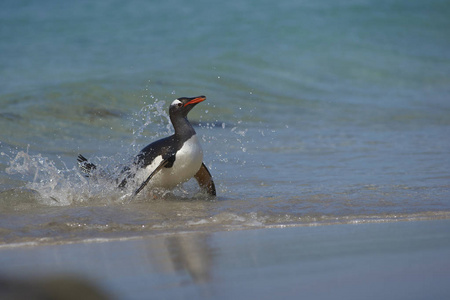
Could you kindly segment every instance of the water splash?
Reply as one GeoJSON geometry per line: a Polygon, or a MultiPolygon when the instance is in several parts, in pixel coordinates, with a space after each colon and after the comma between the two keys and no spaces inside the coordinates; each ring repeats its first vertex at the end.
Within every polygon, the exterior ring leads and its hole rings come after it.
{"type": "MultiPolygon", "coordinates": [[[[40,154],[32,155],[27,152],[19,151],[10,160],[9,165],[5,170],[7,174],[11,175],[20,176],[25,185],[23,188],[37,192],[38,196],[36,200],[41,204],[53,206],[64,206],[83,203],[96,204],[127,203],[133,200],[139,201],[140,198],[150,198],[149,193],[162,197],[166,196],[168,191],[159,191],[152,190],[151,192],[143,191],[136,200],[133,196],[133,194],[137,187],[143,182],[144,178],[139,176],[129,179],[125,188],[119,188],[118,185],[124,177],[123,170],[123,165],[117,163],[117,159],[113,157],[95,157],[91,160],[96,164],[97,168],[91,171],[90,176],[86,178],[77,165],[69,169],[62,161],[56,162],[40,154]]],[[[136,170],[130,169],[130,172],[137,173],[137,165],[136,170]]],[[[2,155],[10,156],[2,152],[2,155]]],[[[181,188],[178,193],[182,192],[181,188]]]]}
{"type": "MultiPolygon", "coordinates": [[[[37,191],[39,196],[38,201],[44,204],[51,205],[69,205],[75,202],[84,202],[89,196],[88,182],[75,168],[69,169],[62,161],[63,167],[58,169],[55,162],[39,154],[35,155],[31,155],[27,152],[19,151],[11,160],[8,167],[5,170],[7,174],[21,176],[26,183],[24,188],[37,191]]],[[[6,155],[4,152],[2,155],[6,155]]]]}
{"type": "MultiPolygon", "coordinates": [[[[126,150],[111,156],[97,156],[89,157],[89,161],[98,167],[90,173],[89,178],[84,175],[76,165],[70,168],[64,163],[60,157],[55,161],[40,154],[30,154],[28,150],[15,152],[11,150],[9,155],[2,151],[1,155],[9,158],[8,167],[4,170],[7,174],[20,177],[21,181],[25,183],[23,189],[37,192],[37,201],[42,204],[53,206],[63,206],[84,203],[106,204],[111,203],[127,203],[135,199],[132,195],[138,186],[145,180],[142,176],[128,179],[127,187],[119,190],[118,185],[124,177],[123,171],[125,166],[133,165],[132,161],[135,154],[139,152],[142,147],[142,140],[155,140],[163,136],[171,135],[173,131],[166,108],[165,101],[152,98],[156,100],[151,104],[145,105],[133,117],[131,124],[134,129],[132,144],[126,150]]],[[[170,193],[182,198],[197,191],[188,186],[188,190],[182,187],[170,193]]],[[[160,197],[167,197],[168,191],[152,191],[160,197]]],[[[148,192],[143,191],[138,198],[149,197],[148,192]]],[[[132,174],[138,170],[130,170],[132,174]]]]}
{"type": "MultiPolygon", "coordinates": [[[[30,154],[28,150],[19,152],[10,150],[8,154],[2,153],[9,158],[7,174],[19,177],[25,189],[37,192],[37,201],[47,205],[70,205],[80,203],[98,204],[119,203],[127,203],[134,200],[131,196],[135,190],[135,186],[139,186],[145,179],[139,178],[132,180],[126,190],[118,190],[118,182],[124,166],[130,166],[135,155],[149,142],[173,134],[174,130],[171,124],[167,109],[167,101],[157,99],[153,95],[146,93],[143,107],[131,116],[128,123],[132,129],[132,141],[120,144],[118,153],[111,156],[91,156],[87,158],[98,167],[87,179],[77,165],[68,167],[60,157],[54,160],[50,159],[43,154],[30,154]]],[[[240,120],[233,124],[227,124],[220,120],[201,122],[197,123],[202,129],[210,131],[215,130],[214,134],[198,132],[204,143],[204,149],[207,158],[205,162],[217,180],[216,185],[223,193],[226,189],[222,178],[232,176],[239,178],[240,174],[229,174],[229,165],[244,166],[247,162],[252,136],[244,122],[240,120]],[[223,164],[227,164],[227,168],[223,168],[223,164]]],[[[189,198],[202,196],[197,184],[189,182],[169,193],[181,198],[189,198]]],[[[159,191],[158,196],[166,196],[168,191],[159,191]]],[[[143,198],[149,195],[142,191],[139,198],[143,198]]],[[[208,114],[210,109],[205,109],[203,114],[208,114]]]]}
{"type": "Polygon", "coordinates": [[[137,138],[141,137],[146,129],[151,125],[156,126],[157,132],[161,132],[156,136],[171,134],[173,130],[170,124],[170,119],[168,114],[166,110],[166,102],[162,100],[155,99],[154,103],[148,104],[142,107],[139,112],[136,113],[134,117],[133,128],[138,128],[133,131],[133,135],[137,138]]]}

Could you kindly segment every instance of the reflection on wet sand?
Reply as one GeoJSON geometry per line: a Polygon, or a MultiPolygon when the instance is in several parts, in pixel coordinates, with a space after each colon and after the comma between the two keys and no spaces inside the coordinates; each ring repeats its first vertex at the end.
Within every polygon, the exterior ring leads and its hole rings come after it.
{"type": "MultiPolygon", "coordinates": [[[[213,250],[210,244],[210,238],[208,234],[202,233],[191,233],[182,235],[172,235],[164,237],[164,239],[158,239],[158,245],[155,245],[156,240],[150,240],[151,244],[148,245],[148,259],[151,265],[160,271],[169,273],[172,272],[182,275],[187,274],[191,283],[205,283],[211,281],[212,277],[213,250]]],[[[189,282],[184,281],[179,284],[188,284],[189,282]]],[[[181,276],[178,278],[185,278],[185,276],[181,276]]]]}
{"type": "Polygon", "coordinates": [[[175,270],[180,271],[186,271],[195,283],[201,283],[211,281],[211,270],[213,257],[211,249],[208,246],[208,236],[203,234],[201,235],[189,235],[185,236],[179,235],[167,238],[166,242],[167,244],[167,248],[171,257],[175,270]]]}
{"type": "MultiPolygon", "coordinates": [[[[100,292],[104,289],[111,294],[104,296],[100,293],[99,299],[113,297],[121,300],[125,295],[134,295],[138,298],[146,298],[150,292],[153,296],[168,293],[178,294],[191,293],[192,299],[210,297],[213,293],[211,284],[214,280],[213,275],[214,266],[218,249],[212,247],[213,234],[207,233],[193,233],[185,232],[97,243],[93,242],[67,244],[44,245],[33,247],[25,247],[0,249],[0,297],[12,294],[18,299],[24,298],[39,299],[40,294],[55,293],[71,295],[70,288],[76,284],[91,286],[94,292],[98,287],[100,292]],[[79,280],[54,281],[52,278],[62,279],[67,277],[79,280]],[[54,289],[56,283],[58,287],[69,287],[66,289],[54,289]],[[29,290],[31,294],[22,294],[24,290],[29,290]]],[[[80,293],[84,291],[89,292],[87,288],[76,288],[80,293]]]]}

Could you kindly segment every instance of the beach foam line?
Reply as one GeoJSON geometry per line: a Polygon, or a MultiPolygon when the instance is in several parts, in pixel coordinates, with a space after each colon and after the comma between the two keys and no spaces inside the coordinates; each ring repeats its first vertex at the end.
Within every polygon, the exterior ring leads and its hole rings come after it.
{"type": "Polygon", "coordinates": [[[152,237],[158,237],[196,233],[208,233],[234,231],[257,229],[265,229],[330,226],[337,225],[353,225],[404,222],[426,221],[450,219],[450,211],[441,211],[437,212],[427,212],[411,214],[387,214],[382,216],[372,215],[338,216],[303,217],[283,219],[279,219],[253,213],[243,215],[239,215],[231,213],[224,213],[204,219],[193,220],[185,223],[182,227],[178,224],[174,227],[169,228],[149,226],[142,226],[144,230],[132,234],[131,236],[129,231],[124,231],[123,234],[119,233],[113,236],[105,236],[105,232],[98,232],[98,236],[62,238],[56,237],[52,238],[46,237],[20,241],[16,242],[0,244],[0,249],[34,247],[44,245],[55,245],[89,243],[104,243],[137,240],[152,237]]]}

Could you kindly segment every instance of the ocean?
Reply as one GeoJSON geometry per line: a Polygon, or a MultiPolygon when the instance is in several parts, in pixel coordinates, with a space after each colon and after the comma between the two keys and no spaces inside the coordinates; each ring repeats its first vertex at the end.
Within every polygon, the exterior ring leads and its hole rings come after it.
{"type": "MultiPolygon", "coordinates": [[[[350,225],[372,228],[380,223],[431,221],[440,222],[442,233],[449,232],[450,206],[450,23],[450,5],[448,1],[328,1],[231,1],[221,2],[168,0],[160,3],[149,1],[7,1],[0,5],[0,249],[22,249],[112,241],[186,234],[216,234],[249,230],[287,230],[295,238],[295,228],[350,225]],[[173,132],[168,116],[168,106],[176,97],[205,95],[208,99],[190,112],[189,118],[202,142],[204,161],[216,182],[217,196],[214,200],[203,195],[193,180],[158,198],[145,193],[134,199],[107,181],[88,180],[78,169],[76,157],[81,153],[97,164],[105,173],[113,175],[146,145],[173,132]]],[[[0,269],[15,270],[4,259],[0,269]]]]}

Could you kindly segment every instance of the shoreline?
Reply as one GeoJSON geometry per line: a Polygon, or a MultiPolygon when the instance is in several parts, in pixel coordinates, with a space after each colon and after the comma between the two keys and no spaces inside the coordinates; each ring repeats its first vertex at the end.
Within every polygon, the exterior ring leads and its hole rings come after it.
{"type": "Polygon", "coordinates": [[[414,296],[438,299],[450,295],[448,283],[450,279],[450,219],[414,222],[397,222],[355,225],[276,228],[234,231],[178,233],[115,241],[5,248],[1,248],[0,277],[32,280],[65,275],[85,280],[119,299],[139,299],[149,295],[156,299],[170,298],[177,299],[193,298],[198,299],[227,299],[231,296],[240,299],[255,297],[259,299],[271,299],[277,297],[293,298],[301,294],[309,299],[340,298],[357,299],[371,294],[375,298],[407,299],[414,296]]]}
{"type": "Polygon", "coordinates": [[[411,214],[386,216],[382,218],[375,216],[351,216],[355,218],[346,217],[326,218],[314,222],[302,223],[270,224],[268,225],[263,224],[243,225],[221,225],[212,227],[194,226],[191,224],[188,228],[181,230],[174,228],[167,230],[157,228],[149,231],[143,231],[139,234],[129,235],[125,231],[118,236],[109,236],[100,234],[96,237],[64,238],[60,240],[50,237],[39,238],[33,241],[28,241],[12,243],[0,243],[0,250],[16,248],[61,245],[84,244],[94,243],[125,242],[149,238],[188,234],[211,234],[223,232],[245,231],[254,230],[274,229],[320,227],[326,226],[347,225],[382,224],[404,222],[420,222],[446,220],[450,220],[450,212],[444,211],[438,212],[427,212],[411,214]],[[346,222],[342,221],[347,218],[346,222]]]}

